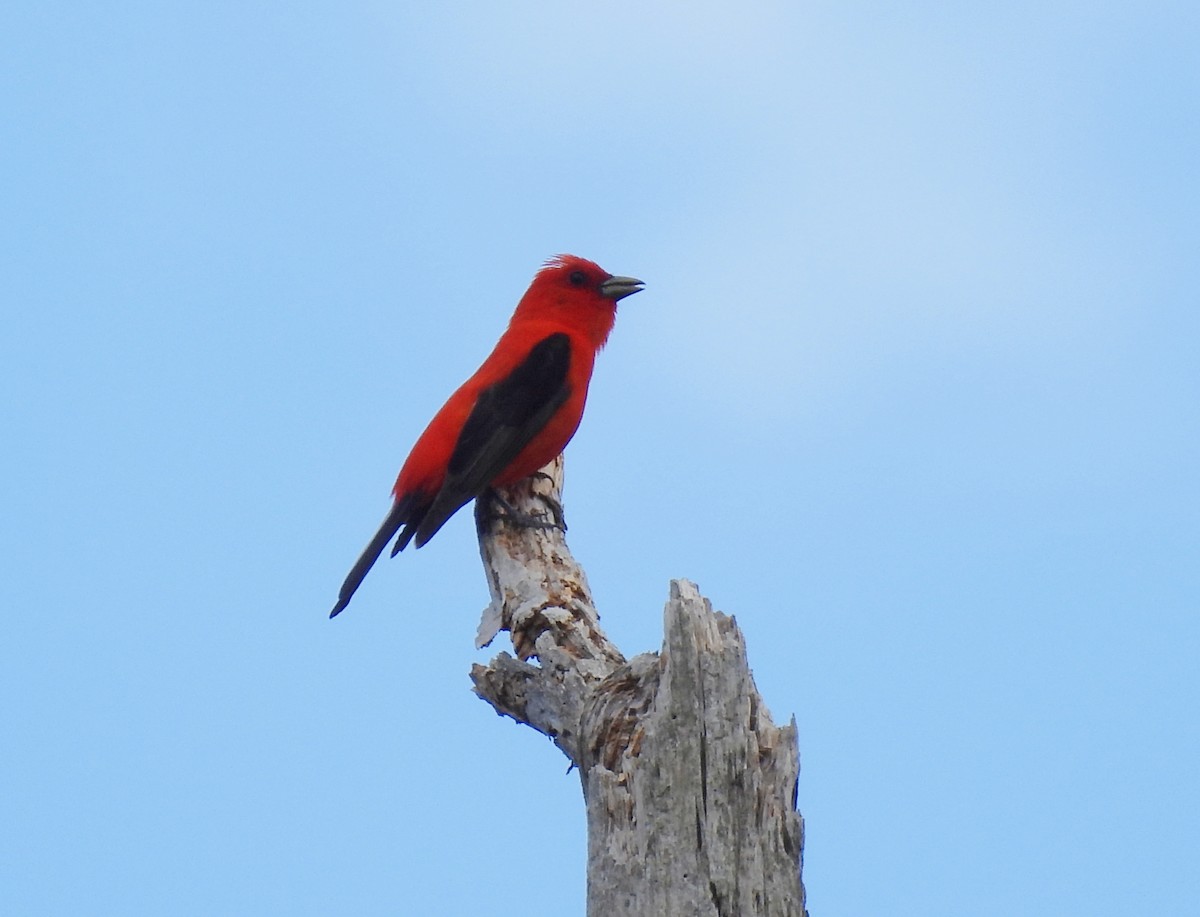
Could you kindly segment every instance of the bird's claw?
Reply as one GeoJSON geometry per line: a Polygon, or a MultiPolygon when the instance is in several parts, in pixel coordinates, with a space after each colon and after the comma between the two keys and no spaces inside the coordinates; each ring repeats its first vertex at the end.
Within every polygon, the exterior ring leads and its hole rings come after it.
{"type": "Polygon", "coordinates": [[[547,520],[544,516],[540,516],[523,512],[517,509],[494,489],[490,489],[487,494],[490,503],[501,508],[504,512],[491,514],[490,518],[504,519],[517,526],[539,529],[558,529],[565,533],[567,528],[561,503],[550,495],[536,494],[548,509],[551,519],[547,520]]]}

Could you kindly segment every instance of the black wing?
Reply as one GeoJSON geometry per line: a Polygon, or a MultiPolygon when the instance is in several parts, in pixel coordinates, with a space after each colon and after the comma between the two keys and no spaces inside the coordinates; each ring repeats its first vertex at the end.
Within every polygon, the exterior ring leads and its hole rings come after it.
{"type": "Polygon", "coordinates": [[[447,476],[441,488],[419,520],[413,520],[398,540],[392,556],[414,538],[418,548],[427,542],[456,511],[482,493],[543,428],[571,392],[567,379],[571,357],[569,336],[560,332],[548,336],[537,343],[522,362],[504,379],[485,389],[478,398],[460,433],[449,461],[447,476]]]}
{"type": "Polygon", "coordinates": [[[570,364],[570,342],[567,334],[555,332],[537,343],[525,358],[505,379],[488,387],[479,396],[456,441],[442,488],[431,499],[427,493],[413,493],[396,502],[344,581],[330,618],[343,611],[390,539],[400,531],[390,556],[394,556],[415,538],[417,548],[426,543],[458,509],[483,492],[497,476],[539,432],[570,393],[567,377],[570,364]]]}

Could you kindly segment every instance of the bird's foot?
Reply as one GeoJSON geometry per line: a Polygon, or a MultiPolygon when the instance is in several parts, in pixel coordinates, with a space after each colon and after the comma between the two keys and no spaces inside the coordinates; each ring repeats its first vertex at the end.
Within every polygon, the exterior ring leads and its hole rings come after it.
{"type": "Polygon", "coordinates": [[[493,510],[497,507],[503,512],[492,512],[489,517],[506,520],[516,526],[539,529],[558,529],[565,533],[567,528],[561,503],[553,497],[542,494],[535,495],[541,500],[548,510],[547,515],[535,515],[518,510],[494,489],[488,489],[486,496],[493,510]]]}

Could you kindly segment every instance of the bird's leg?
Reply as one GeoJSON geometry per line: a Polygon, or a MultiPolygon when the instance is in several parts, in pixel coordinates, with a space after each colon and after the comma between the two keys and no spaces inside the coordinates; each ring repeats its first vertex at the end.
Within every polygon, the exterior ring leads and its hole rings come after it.
{"type": "Polygon", "coordinates": [[[549,510],[550,522],[544,517],[518,511],[493,488],[489,488],[484,495],[488,502],[501,508],[503,513],[495,514],[494,518],[506,519],[515,525],[533,528],[547,529],[556,528],[565,533],[567,528],[561,503],[550,495],[536,494],[549,510]]]}
{"type": "MultiPolygon", "coordinates": [[[[552,515],[555,525],[565,533],[567,529],[564,512],[561,502],[548,494],[534,493],[546,506],[552,515]]],[[[540,470],[533,473],[530,477],[541,478],[547,481],[553,486],[555,482],[554,476],[540,470]]]]}

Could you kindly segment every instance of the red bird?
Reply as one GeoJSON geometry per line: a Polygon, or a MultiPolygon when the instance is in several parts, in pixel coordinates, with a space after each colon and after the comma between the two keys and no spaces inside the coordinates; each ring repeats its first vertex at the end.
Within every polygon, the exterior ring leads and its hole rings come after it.
{"type": "Polygon", "coordinates": [[[343,611],[390,539],[398,533],[392,557],[412,541],[420,549],[457,510],[492,487],[510,485],[532,474],[555,458],[572,438],[581,420],[596,353],[603,347],[614,324],[617,301],[644,288],[641,280],[608,274],[592,261],[562,254],[550,260],[536,275],[493,351],[473,376],[454,392],[416,442],[395,483],[393,507],[343,583],[330,618],[343,611]]]}

